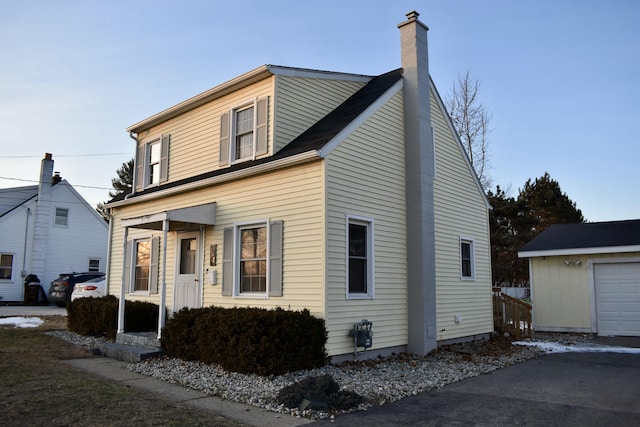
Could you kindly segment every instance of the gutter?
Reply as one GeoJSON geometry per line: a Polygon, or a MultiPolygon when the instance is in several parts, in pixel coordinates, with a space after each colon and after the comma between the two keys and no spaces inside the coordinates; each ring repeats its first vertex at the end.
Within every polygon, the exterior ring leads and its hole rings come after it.
{"type": "Polygon", "coordinates": [[[129,130],[129,137],[136,142],[134,153],[134,163],[132,173],[132,189],[131,193],[125,196],[125,200],[132,196],[134,196],[136,191],[137,161],[141,160],[137,158],[138,148],[138,137],[134,135],[134,131],[129,130]]]}

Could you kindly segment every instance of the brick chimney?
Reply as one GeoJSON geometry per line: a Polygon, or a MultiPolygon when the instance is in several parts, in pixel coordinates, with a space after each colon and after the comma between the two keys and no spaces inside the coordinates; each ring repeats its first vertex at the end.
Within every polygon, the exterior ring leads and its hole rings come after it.
{"type": "Polygon", "coordinates": [[[399,24],[401,40],[401,63],[403,70],[404,88],[403,92],[406,184],[407,245],[408,255],[407,263],[408,299],[408,351],[417,354],[426,354],[437,347],[435,265],[434,198],[434,143],[431,128],[430,84],[427,36],[428,27],[418,20],[419,13],[412,11],[407,14],[407,20],[399,24]]]}

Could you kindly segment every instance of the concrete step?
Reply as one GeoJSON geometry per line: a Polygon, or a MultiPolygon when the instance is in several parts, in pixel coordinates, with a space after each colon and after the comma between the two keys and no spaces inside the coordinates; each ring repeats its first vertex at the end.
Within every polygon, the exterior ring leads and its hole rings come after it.
{"type": "Polygon", "coordinates": [[[155,332],[125,332],[127,333],[117,334],[116,338],[116,342],[105,342],[99,345],[100,352],[105,356],[118,360],[132,363],[136,363],[150,358],[159,356],[163,354],[160,343],[155,332]]]}
{"type": "Polygon", "coordinates": [[[157,339],[157,332],[127,332],[125,333],[117,334],[116,339],[116,343],[135,346],[161,348],[160,340],[157,339]]]}
{"type": "Polygon", "coordinates": [[[153,357],[157,357],[163,354],[163,352],[160,348],[156,347],[140,346],[136,345],[108,342],[104,342],[97,347],[104,356],[118,360],[132,363],[136,363],[153,357]]]}

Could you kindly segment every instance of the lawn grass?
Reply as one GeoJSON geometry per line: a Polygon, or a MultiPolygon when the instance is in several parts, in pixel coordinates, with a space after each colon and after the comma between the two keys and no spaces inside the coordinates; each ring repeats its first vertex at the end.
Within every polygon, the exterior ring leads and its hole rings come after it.
{"type": "Polygon", "coordinates": [[[88,426],[218,426],[229,427],[242,425],[215,414],[172,402],[134,388],[100,378],[66,364],[63,360],[94,357],[81,348],[43,333],[48,330],[66,329],[66,316],[44,317],[45,323],[37,328],[15,328],[11,325],[0,327],[0,426],[88,426]]]}

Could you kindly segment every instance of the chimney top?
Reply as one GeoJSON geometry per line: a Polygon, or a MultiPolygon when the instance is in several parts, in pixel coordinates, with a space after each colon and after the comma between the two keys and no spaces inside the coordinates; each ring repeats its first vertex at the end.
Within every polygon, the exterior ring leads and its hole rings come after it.
{"type": "Polygon", "coordinates": [[[419,24],[427,30],[428,30],[428,27],[418,19],[419,14],[418,12],[414,10],[415,11],[411,11],[406,14],[407,20],[399,24],[398,23],[398,28],[401,28],[408,24],[414,23],[418,23],[419,24]]]}
{"type": "Polygon", "coordinates": [[[50,153],[45,153],[45,159],[50,160],[52,159],[52,154],[50,153]]]}
{"type": "Polygon", "coordinates": [[[54,185],[55,185],[61,182],[62,178],[59,171],[55,171],[53,177],[52,175],[51,184],[54,185]]]}

